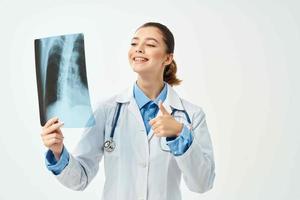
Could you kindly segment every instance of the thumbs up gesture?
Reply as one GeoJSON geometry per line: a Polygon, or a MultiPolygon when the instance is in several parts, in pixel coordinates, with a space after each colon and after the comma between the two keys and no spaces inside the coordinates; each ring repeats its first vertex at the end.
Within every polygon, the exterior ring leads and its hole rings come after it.
{"type": "Polygon", "coordinates": [[[173,116],[170,114],[168,112],[164,106],[163,105],[161,101],[159,103],[159,108],[160,110],[162,115],[158,116],[157,117],[152,119],[149,123],[151,126],[155,135],[161,137],[170,137],[179,136],[180,132],[181,133],[183,126],[183,124],[175,120],[173,116]]]}

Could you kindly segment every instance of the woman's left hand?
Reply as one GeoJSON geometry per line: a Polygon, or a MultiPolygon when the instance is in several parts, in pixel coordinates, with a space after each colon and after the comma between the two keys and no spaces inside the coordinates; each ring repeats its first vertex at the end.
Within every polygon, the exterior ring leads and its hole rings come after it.
{"type": "Polygon", "coordinates": [[[149,121],[149,124],[152,126],[153,132],[156,136],[163,137],[174,137],[179,136],[180,132],[181,133],[183,126],[183,124],[175,120],[175,118],[170,114],[168,112],[162,104],[162,102],[159,103],[159,108],[162,114],[162,115],[156,117],[149,121]]]}

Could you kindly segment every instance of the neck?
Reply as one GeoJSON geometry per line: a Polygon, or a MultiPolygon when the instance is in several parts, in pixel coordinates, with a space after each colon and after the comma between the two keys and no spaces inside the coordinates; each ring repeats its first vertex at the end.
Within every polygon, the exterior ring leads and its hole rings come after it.
{"type": "Polygon", "coordinates": [[[145,93],[146,96],[152,100],[153,100],[159,95],[162,90],[164,86],[164,83],[162,79],[158,80],[145,80],[138,77],[137,82],[137,84],[141,90],[145,93]]]}

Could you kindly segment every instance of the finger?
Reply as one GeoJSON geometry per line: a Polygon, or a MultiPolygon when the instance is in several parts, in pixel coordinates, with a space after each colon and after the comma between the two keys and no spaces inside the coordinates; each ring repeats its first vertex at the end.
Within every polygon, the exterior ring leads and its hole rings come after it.
{"type": "Polygon", "coordinates": [[[160,130],[160,128],[155,128],[154,127],[153,132],[156,136],[161,137],[160,130]]]}
{"type": "Polygon", "coordinates": [[[51,138],[53,139],[50,139],[44,142],[45,146],[50,147],[56,144],[60,144],[63,143],[63,140],[55,138],[51,138]]]}
{"type": "Polygon", "coordinates": [[[63,136],[63,134],[60,128],[58,128],[57,131],[59,134],[63,136]]]}
{"type": "Polygon", "coordinates": [[[163,105],[161,100],[159,103],[159,108],[163,115],[169,115],[169,114],[165,107],[163,105]]]}
{"type": "Polygon", "coordinates": [[[41,136],[43,139],[52,138],[53,137],[64,138],[63,134],[62,133],[58,128],[57,130],[56,130],[53,132],[47,133],[49,134],[45,133],[42,133],[41,136]]]}
{"type": "Polygon", "coordinates": [[[53,138],[62,139],[64,138],[61,134],[57,133],[54,133],[50,134],[43,136],[43,140],[48,140],[53,138]]]}
{"type": "Polygon", "coordinates": [[[149,121],[149,123],[152,127],[157,121],[158,119],[158,117],[154,118],[149,121]]]}
{"type": "Polygon", "coordinates": [[[157,128],[152,127],[153,131],[153,134],[157,135],[158,131],[157,128]]]}
{"type": "Polygon", "coordinates": [[[157,123],[161,124],[161,121],[165,118],[162,116],[158,116],[153,119],[148,122],[152,121],[151,122],[151,125],[153,125],[157,123]]]}
{"type": "Polygon", "coordinates": [[[59,132],[57,133],[62,132],[58,129],[64,125],[64,124],[63,122],[59,122],[59,123],[52,124],[51,126],[46,129],[44,129],[42,135],[46,135],[54,132],[59,132]]]}
{"type": "Polygon", "coordinates": [[[62,143],[63,141],[63,139],[59,138],[50,138],[46,140],[44,140],[44,143],[51,144],[58,143],[62,143]]]}
{"type": "Polygon", "coordinates": [[[157,122],[153,123],[152,128],[154,129],[162,127],[161,126],[161,121],[155,121],[157,122]]]}
{"type": "Polygon", "coordinates": [[[54,140],[61,141],[63,141],[64,137],[60,135],[56,134],[50,134],[52,135],[47,135],[43,137],[43,139],[44,143],[48,143],[54,140]]]}
{"type": "Polygon", "coordinates": [[[58,121],[58,117],[54,117],[50,119],[49,119],[43,127],[43,128],[47,128],[53,124],[57,121],[58,121]]]}
{"type": "MultiPolygon", "coordinates": [[[[46,135],[53,132],[57,129],[58,129],[64,125],[64,123],[63,122],[59,122],[59,123],[54,124],[49,127],[43,131],[42,135],[46,135]]],[[[61,132],[59,129],[58,132],[61,132]]]]}

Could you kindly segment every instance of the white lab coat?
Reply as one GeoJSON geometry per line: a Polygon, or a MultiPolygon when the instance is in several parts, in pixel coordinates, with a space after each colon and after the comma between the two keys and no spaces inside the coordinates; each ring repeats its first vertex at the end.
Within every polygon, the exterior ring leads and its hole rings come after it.
{"type": "MultiPolygon", "coordinates": [[[[190,147],[183,155],[175,156],[170,153],[161,150],[162,147],[167,146],[165,138],[161,139],[154,135],[152,129],[147,136],[142,118],[137,104],[133,96],[133,85],[125,91],[105,101],[99,103],[94,115],[96,120],[96,125],[85,129],[81,139],[72,154],[70,153],[69,163],[61,173],[55,177],[65,186],[74,190],[84,190],[92,180],[98,171],[99,163],[104,155],[105,183],[102,196],[103,200],[181,200],[180,184],[182,175],[187,186],[191,191],[201,193],[208,191],[212,188],[215,176],[215,168],[213,150],[212,145],[203,110],[199,107],[179,97],[172,87],[168,84],[168,90],[166,100],[162,103],[168,111],[171,112],[170,106],[181,110],[185,109],[192,120],[192,131],[194,139],[190,147]],[[120,113],[120,116],[115,131],[114,140],[116,144],[116,149],[112,152],[108,152],[104,151],[103,146],[104,141],[109,138],[112,121],[117,102],[123,103],[120,113]]],[[[177,119],[182,122],[187,123],[185,118],[181,117],[177,119]]],[[[176,115],[180,115],[184,116],[183,112],[176,112],[176,115]]]]}

